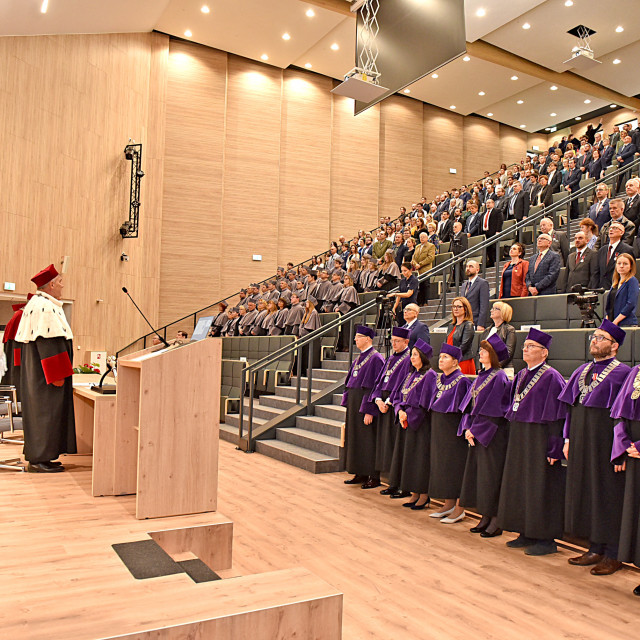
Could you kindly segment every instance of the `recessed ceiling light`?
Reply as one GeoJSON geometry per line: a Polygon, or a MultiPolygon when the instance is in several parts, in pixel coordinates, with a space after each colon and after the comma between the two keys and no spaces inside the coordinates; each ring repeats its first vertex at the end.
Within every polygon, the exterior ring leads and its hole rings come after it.
{"type": "Polygon", "coordinates": [[[204,14],[208,14],[210,13],[210,9],[207,5],[203,5],[201,8],[201,12],[204,14]]]}
{"type": "Polygon", "coordinates": [[[490,111],[488,114],[487,112],[487,117],[492,117],[493,115],[492,111],[491,113],[490,111]]]}
{"type": "Polygon", "coordinates": [[[192,33],[191,30],[188,29],[184,31],[184,35],[189,38],[192,37],[192,33]]]}
{"type": "Polygon", "coordinates": [[[479,96],[483,96],[486,95],[484,91],[480,91],[478,94],[479,96]]]}
{"type": "Polygon", "coordinates": [[[312,68],[312,64],[308,62],[308,63],[305,64],[305,68],[310,69],[312,68]]]}
{"type": "Polygon", "coordinates": [[[455,105],[451,105],[450,108],[450,109],[455,110],[456,108],[456,106],[455,105]]]}
{"type": "Polygon", "coordinates": [[[550,90],[554,91],[558,90],[558,87],[556,85],[552,85],[550,88],[550,90]]]}
{"type": "Polygon", "coordinates": [[[405,89],[404,92],[406,94],[410,94],[410,90],[409,89],[405,89]]]}
{"type": "Polygon", "coordinates": [[[282,35],[282,39],[286,41],[290,40],[291,38],[290,34],[289,33],[285,33],[282,35]]]}
{"type": "Polygon", "coordinates": [[[339,49],[339,45],[337,43],[333,43],[330,48],[334,51],[340,50],[339,49]]]}
{"type": "Polygon", "coordinates": [[[434,73],[430,76],[434,79],[437,79],[439,77],[437,73],[434,73]]]}
{"type": "Polygon", "coordinates": [[[50,0],[43,0],[41,5],[41,9],[40,10],[43,14],[47,12],[48,6],[48,1],[50,0]]]}
{"type": "Polygon", "coordinates": [[[549,114],[551,115],[549,116],[553,117],[555,117],[558,115],[554,112],[549,114]]]}
{"type": "Polygon", "coordinates": [[[263,61],[267,61],[269,58],[270,57],[266,54],[262,54],[261,57],[261,58],[263,61]]]}
{"type": "Polygon", "coordinates": [[[467,62],[470,61],[470,57],[467,55],[463,57],[463,61],[467,62]]]}
{"type": "Polygon", "coordinates": [[[620,33],[624,31],[624,27],[622,26],[618,26],[615,31],[618,33],[620,33]]]}
{"type": "Polygon", "coordinates": [[[517,75],[513,75],[512,77],[511,75],[511,80],[516,81],[514,80],[518,80],[518,76],[517,75]]]}
{"type": "Polygon", "coordinates": [[[612,104],[611,103],[610,108],[616,108],[617,106],[616,104],[612,104]]]}
{"type": "Polygon", "coordinates": [[[478,10],[477,8],[476,15],[478,17],[484,17],[486,14],[486,10],[483,8],[479,8],[478,10]]]}
{"type": "Polygon", "coordinates": [[[525,128],[526,126],[525,124],[521,124],[520,127],[521,128],[525,128]]]}
{"type": "Polygon", "coordinates": [[[310,18],[314,17],[315,15],[315,11],[311,8],[309,8],[306,12],[306,16],[310,18]]]}
{"type": "Polygon", "coordinates": [[[613,60],[613,64],[616,65],[621,63],[621,60],[617,58],[613,60]]]}
{"type": "Polygon", "coordinates": [[[551,129],[550,127],[546,127],[545,130],[546,131],[550,131],[551,129]]]}
{"type": "Polygon", "coordinates": [[[581,119],[581,117],[579,116],[577,117],[575,117],[576,122],[577,121],[580,121],[581,119]]]}
{"type": "Polygon", "coordinates": [[[523,29],[526,30],[530,29],[531,27],[531,25],[527,22],[525,22],[522,26],[523,29]]]}
{"type": "Polygon", "coordinates": [[[566,0],[564,4],[565,4],[566,7],[570,7],[573,6],[574,3],[573,0],[566,0]]]}
{"type": "Polygon", "coordinates": [[[584,104],[590,104],[591,102],[591,100],[589,99],[585,99],[584,102],[584,104]]]}
{"type": "Polygon", "coordinates": [[[523,100],[519,100],[518,99],[517,104],[523,104],[524,102],[523,100]]]}

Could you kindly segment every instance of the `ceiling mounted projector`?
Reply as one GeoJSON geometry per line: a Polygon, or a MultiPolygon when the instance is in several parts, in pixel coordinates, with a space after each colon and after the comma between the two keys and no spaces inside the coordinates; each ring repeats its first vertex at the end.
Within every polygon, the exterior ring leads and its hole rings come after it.
{"type": "Polygon", "coordinates": [[[331,91],[332,93],[352,98],[362,102],[368,103],[383,95],[388,89],[377,84],[372,76],[367,74],[356,68],[345,75],[345,80],[331,91]]]}
{"type": "Polygon", "coordinates": [[[581,71],[589,70],[602,63],[595,58],[595,55],[590,45],[590,37],[597,32],[583,25],[579,25],[567,32],[579,39],[579,44],[572,49],[572,57],[562,63],[581,71]]]}

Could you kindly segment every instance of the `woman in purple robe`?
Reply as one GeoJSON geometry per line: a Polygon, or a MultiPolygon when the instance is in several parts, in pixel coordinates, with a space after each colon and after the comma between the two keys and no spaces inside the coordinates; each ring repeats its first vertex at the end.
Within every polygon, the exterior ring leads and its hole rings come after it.
{"type": "Polygon", "coordinates": [[[439,358],[439,368],[443,372],[436,377],[436,391],[431,404],[431,469],[429,485],[430,495],[444,500],[443,508],[429,515],[446,524],[452,524],[461,520],[465,517],[464,509],[458,504],[466,463],[468,446],[465,439],[458,434],[462,413],[460,406],[471,385],[471,381],[461,372],[459,364],[463,354],[460,348],[444,343],[441,347],[439,358]]]}
{"type": "Polygon", "coordinates": [[[465,414],[460,422],[459,435],[464,434],[469,446],[460,499],[461,506],[474,507],[483,515],[480,522],[470,530],[474,533],[480,533],[482,537],[493,537],[503,534],[497,524],[498,504],[508,439],[508,423],[504,418],[508,405],[509,380],[500,366],[500,362],[508,358],[508,350],[504,342],[495,334],[481,342],[478,357],[483,369],[479,374],[460,405],[465,414]]]}
{"type": "Polygon", "coordinates": [[[401,487],[403,491],[411,491],[411,500],[402,505],[415,510],[425,509],[429,504],[430,447],[431,431],[429,406],[435,393],[435,372],[431,369],[429,360],[433,352],[431,346],[419,338],[411,351],[411,363],[414,369],[407,376],[403,383],[397,387],[392,399],[397,421],[396,439],[389,478],[390,485],[401,487]]]}
{"type": "MultiPolygon", "coordinates": [[[[640,400],[640,365],[636,365],[629,373],[611,409],[611,416],[616,423],[614,429],[614,441],[611,454],[611,462],[624,468],[625,484],[618,559],[624,562],[631,562],[640,568],[640,400]]],[[[640,596],[640,584],[633,591],[634,595],[640,596]]]]}

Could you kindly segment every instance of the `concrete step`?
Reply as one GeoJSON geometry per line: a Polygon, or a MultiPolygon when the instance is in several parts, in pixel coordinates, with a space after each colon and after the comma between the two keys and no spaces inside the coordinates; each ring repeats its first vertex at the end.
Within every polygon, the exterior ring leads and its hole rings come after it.
{"type": "Polygon", "coordinates": [[[233,427],[223,423],[224,424],[220,424],[220,428],[219,435],[220,439],[236,444],[238,440],[238,427],[233,425],[233,427]]]}
{"type": "MultiPolygon", "coordinates": [[[[327,369],[334,370],[348,371],[349,367],[348,359],[346,360],[324,360],[322,363],[322,368],[323,370],[327,369]]],[[[348,352],[347,354],[348,358],[348,352]]]]}
{"type": "MultiPolygon", "coordinates": [[[[254,402],[253,412],[254,418],[261,418],[267,420],[269,420],[283,413],[281,409],[267,404],[263,402],[263,401],[270,396],[264,396],[254,402]]],[[[248,415],[249,398],[244,398],[244,410],[245,416],[248,415]]],[[[236,416],[239,414],[231,414],[236,416]]]]}
{"type": "Polygon", "coordinates": [[[334,393],[332,396],[332,403],[335,405],[341,406],[342,398],[342,394],[338,393],[334,393]]]}
{"type": "MultiPolygon", "coordinates": [[[[349,357],[349,353],[347,352],[337,352],[335,355],[336,360],[339,361],[343,361],[348,362],[349,357]]],[[[359,352],[355,347],[354,349],[354,357],[358,357],[359,352]]]]}
{"type": "Polygon", "coordinates": [[[340,460],[331,456],[327,456],[293,444],[279,440],[274,439],[272,440],[260,440],[256,441],[256,451],[262,454],[313,473],[327,473],[340,471],[341,467],[340,460]]]}
{"type": "MultiPolygon", "coordinates": [[[[275,396],[282,397],[291,398],[295,400],[297,391],[294,379],[291,386],[276,386],[275,391],[275,396]]],[[[317,380],[314,378],[313,383],[312,394],[318,393],[322,388],[316,384],[317,380]]],[[[307,388],[306,379],[303,379],[301,387],[301,393],[306,393],[307,388]]]]}
{"type": "Polygon", "coordinates": [[[297,427],[276,429],[276,439],[280,441],[295,445],[328,456],[336,458],[340,458],[340,437],[334,437],[297,427]]]}
{"type": "Polygon", "coordinates": [[[334,369],[329,368],[315,369],[315,367],[312,371],[314,383],[315,382],[316,377],[322,380],[333,380],[331,381],[339,380],[345,377],[346,373],[344,370],[334,369]]]}
{"type": "Polygon", "coordinates": [[[340,438],[344,419],[340,421],[316,416],[296,416],[296,426],[303,429],[328,436],[335,438],[340,438]]]}
{"type": "MultiPolygon", "coordinates": [[[[328,386],[335,385],[336,379],[325,378],[324,376],[320,375],[317,378],[315,372],[314,373],[312,383],[312,389],[323,389],[328,386]]],[[[308,382],[308,378],[306,376],[301,378],[301,386],[306,390],[308,382]]],[[[291,387],[295,390],[296,385],[297,381],[297,377],[293,376],[291,383],[291,387]]],[[[341,377],[344,378],[345,376],[344,372],[339,372],[342,374],[341,377]]],[[[323,370],[318,370],[319,373],[323,373],[323,370]]],[[[277,389],[281,389],[278,386],[277,389]]]]}
{"type": "Polygon", "coordinates": [[[285,411],[295,406],[295,392],[292,397],[288,397],[279,395],[268,396],[270,395],[265,395],[261,396],[260,401],[261,405],[275,408],[280,410],[285,411]]]}
{"type": "MultiPolygon", "coordinates": [[[[239,426],[239,414],[227,414],[225,418],[226,422],[225,424],[229,427],[236,427],[236,433],[239,426]]],[[[263,418],[256,417],[254,413],[253,422],[253,427],[261,426],[262,425],[269,421],[263,418]]],[[[243,431],[245,434],[248,427],[248,417],[246,411],[243,417],[243,421],[244,427],[243,431]]]]}
{"type": "Polygon", "coordinates": [[[322,418],[326,418],[344,423],[346,412],[346,408],[335,404],[321,404],[314,407],[315,416],[322,418]]]}

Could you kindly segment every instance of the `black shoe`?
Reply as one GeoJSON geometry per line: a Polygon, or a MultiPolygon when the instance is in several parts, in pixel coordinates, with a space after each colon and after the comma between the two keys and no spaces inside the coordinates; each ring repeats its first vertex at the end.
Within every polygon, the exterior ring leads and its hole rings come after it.
{"type": "Polygon", "coordinates": [[[29,463],[27,468],[28,472],[35,473],[55,473],[64,471],[64,467],[60,465],[61,466],[54,466],[47,462],[40,462],[36,463],[29,463]]]}
{"type": "Polygon", "coordinates": [[[402,491],[397,491],[397,492],[391,495],[390,496],[391,499],[402,499],[410,496],[411,494],[410,492],[402,491]]]}
{"type": "Polygon", "coordinates": [[[398,492],[398,488],[396,487],[391,487],[391,486],[386,489],[381,490],[380,493],[382,495],[387,495],[391,496],[398,492]]]}
{"type": "Polygon", "coordinates": [[[368,476],[356,475],[352,478],[344,481],[344,484],[349,484],[347,485],[356,484],[361,484],[367,480],[368,476]]]}
{"type": "Polygon", "coordinates": [[[415,501],[403,503],[402,507],[413,508],[415,504],[416,506],[417,501],[416,499],[415,501]]]}
{"type": "Polygon", "coordinates": [[[61,466],[62,466],[62,463],[58,461],[51,461],[47,464],[49,464],[56,467],[61,466]]]}
{"type": "Polygon", "coordinates": [[[507,542],[506,546],[510,548],[524,548],[532,546],[536,544],[537,540],[532,539],[527,537],[521,534],[515,539],[507,542]]]}
{"type": "Polygon", "coordinates": [[[640,585],[639,585],[633,590],[633,594],[636,596],[640,596],[640,585]]]}
{"type": "Polygon", "coordinates": [[[501,536],[503,532],[501,528],[496,528],[493,532],[489,532],[485,530],[485,531],[481,532],[480,536],[484,538],[490,538],[494,537],[501,536]]]}
{"type": "Polygon", "coordinates": [[[380,482],[379,478],[377,478],[369,477],[361,486],[362,489],[368,489],[375,488],[379,487],[381,483],[380,482]]]}
{"type": "Polygon", "coordinates": [[[481,526],[477,525],[474,527],[470,529],[470,532],[475,534],[479,534],[483,533],[488,525],[488,522],[487,525],[481,526]]]}
{"type": "Polygon", "coordinates": [[[430,503],[430,498],[428,498],[424,504],[420,505],[417,504],[417,500],[416,503],[410,508],[413,510],[423,510],[429,507],[430,503]]]}

